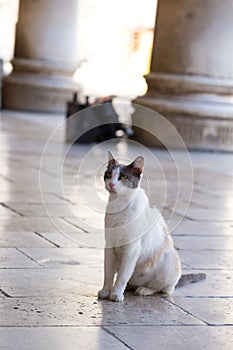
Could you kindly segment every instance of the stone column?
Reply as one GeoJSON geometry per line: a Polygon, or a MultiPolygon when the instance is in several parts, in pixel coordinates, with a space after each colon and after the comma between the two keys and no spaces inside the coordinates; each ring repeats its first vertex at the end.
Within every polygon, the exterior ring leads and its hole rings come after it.
{"type": "Polygon", "coordinates": [[[136,103],[152,108],[166,117],[178,130],[189,148],[198,149],[233,150],[233,33],[233,0],[159,0],[158,5],[151,67],[151,71],[147,77],[148,89],[147,95],[136,100],[136,103]]]}
{"type": "Polygon", "coordinates": [[[4,79],[3,90],[3,105],[5,108],[37,111],[56,112],[64,111],[66,101],[71,98],[73,91],[78,88],[74,83],[72,77],[80,62],[80,57],[78,49],[78,0],[69,0],[68,2],[63,0],[39,0],[35,1],[27,0],[20,0],[19,21],[17,25],[16,34],[15,57],[12,62],[14,69],[12,74],[4,79]]]}

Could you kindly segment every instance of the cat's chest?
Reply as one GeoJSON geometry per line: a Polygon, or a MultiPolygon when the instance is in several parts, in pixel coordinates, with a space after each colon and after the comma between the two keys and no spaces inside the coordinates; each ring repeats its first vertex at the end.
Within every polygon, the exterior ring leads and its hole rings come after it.
{"type": "Polygon", "coordinates": [[[129,211],[125,211],[118,213],[106,213],[105,218],[105,227],[110,228],[121,227],[128,223],[132,219],[133,215],[134,214],[129,211]]]}

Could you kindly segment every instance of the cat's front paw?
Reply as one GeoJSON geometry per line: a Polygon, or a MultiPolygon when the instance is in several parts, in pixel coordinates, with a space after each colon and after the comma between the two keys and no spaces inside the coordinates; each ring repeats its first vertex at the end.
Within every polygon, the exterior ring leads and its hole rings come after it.
{"type": "Polygon", "coordinates": [[[124,296],[123,293],[111,293],[109,298],[111,301],[118,302],[122,302],[124,300],[124,296]]]}
{"type": "Polygon", "coordinates": [[[98,298],[101,299],[108,299],[110,295],[110,291],[105,289],[103,289],[99,291],[98,294],[98,298]]]}

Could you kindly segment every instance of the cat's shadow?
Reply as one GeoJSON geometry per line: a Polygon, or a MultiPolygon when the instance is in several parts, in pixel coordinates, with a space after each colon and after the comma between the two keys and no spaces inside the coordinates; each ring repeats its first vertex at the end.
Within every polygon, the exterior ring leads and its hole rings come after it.
{"type": "Polygon", "coordinates": [[[113,302],[109,300],[98,300],[99,305],[101,305],[102,315],[102,320],[101,324],[104,326],[137,325],[156,325],[163,324],[169,322],[173,319],[174,321],[174,315],[171,311],[174,307],[169,301],[168,297],[161,294],[156,294],[152,296],[136,296],[133,291],[125,291],[125,297],[123,302],[113,302]]]}

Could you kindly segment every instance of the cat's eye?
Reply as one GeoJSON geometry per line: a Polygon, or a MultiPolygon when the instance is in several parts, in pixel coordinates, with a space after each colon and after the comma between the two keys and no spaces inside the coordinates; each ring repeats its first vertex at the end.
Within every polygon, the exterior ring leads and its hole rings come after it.
{"type": "Polygon", "coordinates": [[[105,176],[108,180],[109,179],[111,178],[111,174],[108,172],[106,172],[105,176]]]}
{"type": "Polygon", "coordinates": [[[119,180],[124,180],[128,178],[126,175],[120,175],[119,178],[119,180]]]}

